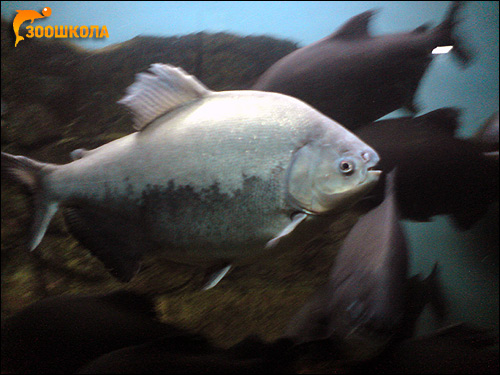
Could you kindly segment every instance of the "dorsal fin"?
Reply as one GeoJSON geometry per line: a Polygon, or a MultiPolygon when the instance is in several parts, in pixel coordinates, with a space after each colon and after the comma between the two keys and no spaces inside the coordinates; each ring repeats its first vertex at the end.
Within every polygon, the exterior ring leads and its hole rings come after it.
{"type": "Polygon", "coordinates": [[[368,25],[371,18],[377,11],[373,9],[364,12],[351,18],[338,30],[332,34],[328,39],[358,39],[370,37],[368,29],[368,25]]]}
{"type": "Polygon", "coordinates": [[[181,68],[171,66],[171,65],[157,63],[159,64],[152,64],[148,72],[138,73],[134,83],[127,88],[127,95],[117,102],[123,104],[131,110],[134,118],[134,127],[137,131],[142,129],[156,118],[188,103],[212,92],[193,76],[189,75],[181,68]]]}
{"type": "Polygon", "coordinates": [[[432,26],[428,23],[426,23],[419,26],[415,29],[411,32],[413,33],[416,34],[424,33],[428,31],[431,27],[432,26]]]}

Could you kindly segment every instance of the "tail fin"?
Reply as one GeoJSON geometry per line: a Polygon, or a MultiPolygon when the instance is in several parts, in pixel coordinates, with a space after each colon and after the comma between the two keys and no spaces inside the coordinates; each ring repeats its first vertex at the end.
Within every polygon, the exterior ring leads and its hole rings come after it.
{"type": "Polygon", "coordinates": [[[412,338],[415,334],[417,320],[421,314],[426,305],[429,304],[432,312],[441,325],[449,315],[449,303],[445,295],[442,284],[439,279],[439,270],[437,262],[430,275],[422,280],[421,275],[418,274],[408,279],[406,298],[406,313],[401,333],[401,337],[406,338],[412,338]]]}
{"type": "Polygon", "coordinates": [[[464,2],[462,1],[453,1],[451,6],[444,21],[434,29],[439,36],[438,45],[453,45],[452,54],[465,66],[471,61],[473,54],[464,47],[462,41],[455,35],[454,30],[459,21],[457,19],[457,14],[464,2]]]}
{"type": "Polygon", "coordinates": [[[430,275],[421,282],[426,285],[426,288],[428,292],[430,306],[437,319],[442,322],[444,321],[449,314],[449,302],[446,298],[440,278],[440,272],[437,261],[436,262],[430,275]]]}
{"type": "Polygon", "coordinates": [[[42,188],[42,178],[57,167],[52,164],[41,163],[23,156],[17,156],[2,152],[1,155],[1,168],[2,176],[10,177],[16,182],[21,184],[28,189],[33,198],[34,210],[35,208],[34,216],[30,231],[30,235],[28,245],[30,251],[35,249],[41,241],[51,220],[58,208],[58,202],[49,200],[42,188]]]}

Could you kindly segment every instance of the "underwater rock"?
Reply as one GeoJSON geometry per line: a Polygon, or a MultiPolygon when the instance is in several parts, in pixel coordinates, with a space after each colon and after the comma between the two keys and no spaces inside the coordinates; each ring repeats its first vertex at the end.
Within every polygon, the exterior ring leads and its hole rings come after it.
{"type": "Polygon", "coordinates": [[[2,121],[2,135],[7,138],[1,142],[8,143],[16,143],[21,147],[30,149],[37,148],[49,143],[53,143],[62,138],[63,134],[63,129],[53,125],[56,123],[51,113],[41,104],[34,103],[32,104],[18,104],[16,109],[9,112],[8,119],[2,121]]]}
{"type": "Polygon", "coordinates": [[[52,125],[65,127],[65,137],[94,137],[112,132],[130,132],[130,120],[122,106],[116,103],[128,85],[132,83],[134,74],[144,70],[151,64],[159,62],[179,66],[191,74],[202,73],[197,78],[213,89],[222,90],[249,88],[258,76],[279,59],[297,48],[294,42],[263,36],[240,36],[224,32],[214,33],[201,32],[187,35],[161,37],[139,36],[123,42],[97,49],[85,49],[63,38],[26,38],[21,48],[13,48],[15,40],[11,23],[2,17],[2,97],[9,105],[9,116],[17,111],[10,103],[42,104],[57,120],[52,125]]]}
{"type": "Polygon", "coordinates": [[[399,108],[405,107],[415,112],[413,100],[420,81],[432,60],[432,51],[436,46],[453,45],[452,51],[465,65],[471,58],[454,35],[454,29],[457,23],[457,13],[463,2],[453,2],[444,22],[432,29],[422,26],[411,32],[378,36],[372,36],[369,32],[369,23],[375,12],[367,11],[352,18],[334,33],[314,43],[293,52],[278,61],[263,74],[251,89],[282,93],[296,97],[308,103],[326,115],[350,129],[354,129],[374,121],[399,108]]]}

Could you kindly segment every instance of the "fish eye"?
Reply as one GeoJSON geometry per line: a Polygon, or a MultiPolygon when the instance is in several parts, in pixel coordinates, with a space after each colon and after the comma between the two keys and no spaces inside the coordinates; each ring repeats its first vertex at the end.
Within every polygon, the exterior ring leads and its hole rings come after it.
{"type": "Polygon", "coordinates": [[[339,167],[340,172],[346,175],[350,175],[353,173],[354,169],[354,164],[352,161],[343,159],[345,160],[343,160],[340,162],[339,167]]]}

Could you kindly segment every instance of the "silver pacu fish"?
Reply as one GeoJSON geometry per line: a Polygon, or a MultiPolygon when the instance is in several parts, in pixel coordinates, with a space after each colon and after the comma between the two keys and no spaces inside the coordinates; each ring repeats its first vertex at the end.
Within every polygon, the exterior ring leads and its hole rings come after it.
{"type": "MultiPolygon", "coordinates": [[[[207,287],[215,285],[233,265],[283,246],[281,239],[292,235],[311,218],[332,214],[346,209],[364,196],[378,181],[380,172],[372,169],[380,159],[375,151],[339,124],[299,100],[282,94],[253,91],[213,92],[180,68],[154,63],[147,72],[139,73],[120,103],[132,110],[136,132],[92,150],[75,152],[71,163],[60,165],[41,163],[25,157],[2,153],[2,171],[27,186],[34,193],[35,213],[28,246],[32,251],[39,245],[51,219],[61,205],[67,208],[66,217],[71,232],[121,280],[128,280],[137,273],[142,255],[161,249],[161,255],[174,261],[217,269],[207,287]]],[[[307,230],[307,236],[312,236],[314,231],[307,230]]]]}

